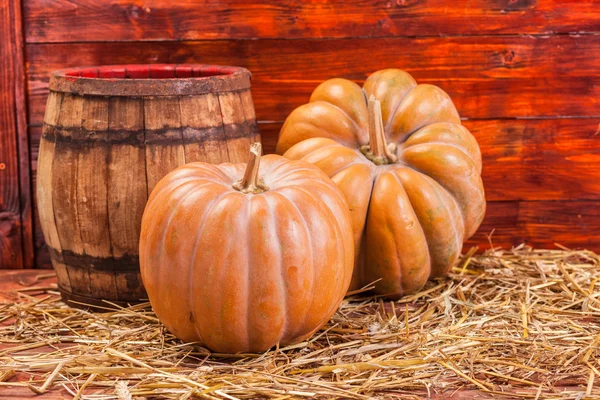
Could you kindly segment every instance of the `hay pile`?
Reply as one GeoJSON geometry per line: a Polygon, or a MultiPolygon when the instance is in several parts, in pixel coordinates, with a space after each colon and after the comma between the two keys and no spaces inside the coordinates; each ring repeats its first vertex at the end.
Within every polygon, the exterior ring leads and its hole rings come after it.
{"type": "Polygon", "coordinates": [[[257,355],[245,354],[234,355],[212,354],[197,345],[182,343],[165,331],[147,304],[98,314],[66,307],[51,291],[45,296],[34,298],[22,293],[23,302],[0,306],[0,342],[6,345],[0,352],[0,385],[23,385],[35,392],[61,386],[75,397],[83,399],[188,398],[232,399],[241,398],[414,398],[444,393],[440,398],[447,398],[455,391],[479,391],[479,395],[503,394],[507,398],[600,399],[600,256],[588,251],[536,250],[521,246],[510,251],[490,251],[480,256],[466,255],[455,268],[450,278],[429,283],[423,292],[394,303],[375,298],[349,297],[327,325],[307,342],[257,355]],[[30,376],[30,382],[13,383],[15,373],[23,379],[24,373],[30,376]]]}

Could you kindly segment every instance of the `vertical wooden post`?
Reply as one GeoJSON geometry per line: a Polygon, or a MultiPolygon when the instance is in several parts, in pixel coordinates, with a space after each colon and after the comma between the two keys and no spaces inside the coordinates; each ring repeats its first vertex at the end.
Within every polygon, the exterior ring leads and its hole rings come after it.
{"type": "Polygon", "coordinates": [[[31,199],[30,166],[26,118],[23,37],[20,0],[8,0],[0,2],[0,203],[0,268],[32,268],[33,262],[32,206],[31,199]]]}

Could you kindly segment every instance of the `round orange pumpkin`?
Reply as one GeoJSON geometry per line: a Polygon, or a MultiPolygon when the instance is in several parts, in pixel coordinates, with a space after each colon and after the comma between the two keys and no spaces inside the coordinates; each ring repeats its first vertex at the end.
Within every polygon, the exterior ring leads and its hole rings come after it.
{"type": "Polygon", "coordinates": [[[251,146],[251,157],[248,165],[192,163],[180,167],[165,176],[153,190],[143,214],[139,249],[142,278],[153,308],[159,318],[171,332],[184,341],[197,341],[214,351],[227,353],[264,351],[277,344],[285,345],[301,341],[321,327],[338,308],[348,288],[352,275],[354,253],[351,224],[347,203],[342,193],[321,170],[304,161],[292,161],[276,155],[260,156],[260,143],[251,146]]]}
{"type": "Polygon", "coordinates": [[[462,126],[456,108],[448,95],[436,86],[417,83],[408,73],[397,69],[385,69],[368,76],[362,90],[356,83],[343,79],[330,79],[316,88],[307,104],[299,107],[290,114],[282,127],[276,151],[288,158],[308,161],[322,169],[344,192],[351,211],[357,261],[351,288],[355,289],[375,281],[375,292],[394,298],[420,290],[429,278],[445,275],[459,257],[464,240],[472,235],[482,222],[486,206],[481,174],[481,155],[477,142],[470,132],[462,126]]]}

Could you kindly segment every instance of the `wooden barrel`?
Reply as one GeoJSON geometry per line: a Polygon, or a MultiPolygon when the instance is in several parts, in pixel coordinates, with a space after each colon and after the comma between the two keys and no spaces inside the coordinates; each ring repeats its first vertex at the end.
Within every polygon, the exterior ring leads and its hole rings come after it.
{"type": "Polygon", "coordinates": [[[163,176],[178,166],[188,162],[201,161],[213,163],[246,161],[250,143],[260,140],[250,90],[250,73],[244,68],[203,65],[128,65],[70,69],[55,72],[51,77],[38,162],[37,197],[40,222],[58,278],[59,288],[64,300],[73,305],[87,304],[110,306],[103,299],[121,305],[143,301],[146,297],[139,272],[138,247],[141,219],[149,193],[163,176]]]}

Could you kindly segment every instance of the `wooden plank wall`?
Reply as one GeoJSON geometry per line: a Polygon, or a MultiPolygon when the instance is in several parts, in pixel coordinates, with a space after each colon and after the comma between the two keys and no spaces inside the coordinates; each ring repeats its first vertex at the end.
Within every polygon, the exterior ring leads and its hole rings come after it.
{"type": "Polygon", "coordinates": [[[33,265],[33,236],[29,153],[26,115],[22,25],[20,0],[4,1],[0,3],[0,268],[22,268],[33,265]]]}
{"type": "MultiPolygon", "coordinates": [[[[491,230],[494,245],[510,246],[524,241],[535,246],[552,247],[556,241],[571,247],[585,247],[600,251],[600,106],[600,4],[593,0],[472,0],[467,2],[444,0],[321,0],[298,2],[228,0],[196,2],[183,0],[23,0],[23,11],[31,172],[35,178],[38,145],[50,71],[59,68],[99,64],[144,63],[217,63],[243,66],[253,71],[253,95],[266,151],[273,151],[280,125],[291,110],[306,102],[315,85],[335,75],[362,82],[369,73],[381,68],[396,67],[409,71],[418,81],[439,85],[452,96],[465,123],[478,139],[484,156],[484,179],[489,203],[486,221],[470,243],[485,247],[491,230]]],[[[35,218],[36,266],[49,265],[39,227],[35,218]]],[[[1,195],[14,199],[12,180],[1,195]]],[[[12,266],[29,265],[26,259],[12,266]]]]}

